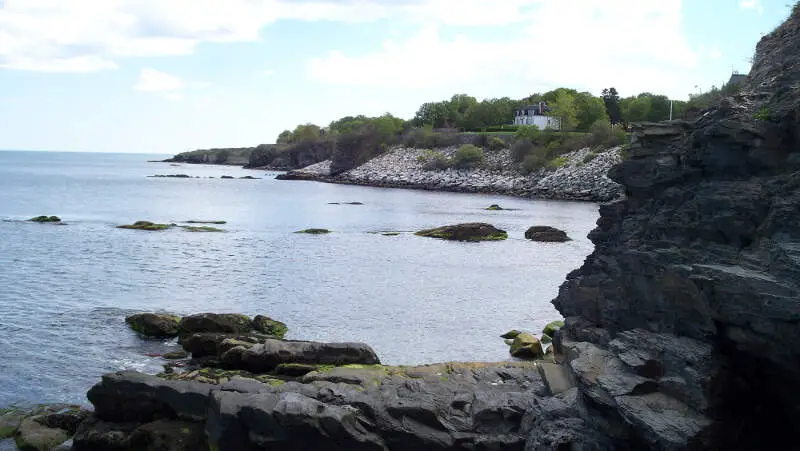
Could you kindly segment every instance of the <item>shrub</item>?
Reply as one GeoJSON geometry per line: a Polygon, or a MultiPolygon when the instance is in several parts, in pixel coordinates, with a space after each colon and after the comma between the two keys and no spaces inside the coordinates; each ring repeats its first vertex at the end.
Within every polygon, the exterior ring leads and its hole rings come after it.
{"type": "Polygon", "coordinates": [[[549,161],[547,164],[548,167],[554,169],[566,166],[567,165],[569,161],[568,157],[564,156],[560,156],[549,161]]]}
{"type": "Polygon", "coordinates": [[[537,170],[544,168],[548,161],[544,154],[545,153],[537,150],[544,150],[540,148],[535,151],[524,158],[522,165],[522,171],[524,174],[528,174],[537,170]]]}
{"type": "Polygon", "coordinates": [[[586,155],[585,156],[582,161],[585,164],[590,162],[594,160],[597,156],[597,154],[593,152],[591,152],[586,155]]]}
{"type": "Polygon", "coordinates": [[[537,126],[533,125],[523,125],[518,128],[516,132],[514,137],[515,141],[527,140],[535,144],[541,144],[542,138],[542,133],[537,126]]]}
{"type": "Polygon", "coordinates": [[[450,165],[450,161],[443,155],[441,153],[430,150],[425,150],[422,155],[418,156],[417,161],[423,164],[423,170],[442,170],[447,169],[450,165]]]}
{"type": "Polygon", "coordinates": [[[337,137],[335,147],[331,157],[331,174],[337,174],[360,165],[374,157],[381,151],[381,143],[375,128],[373,124],[367,124],[353,131],[341,134],[337,137]]]}
{"type": "Polygon", "coordinates": [[[535,148],[534,144],[527,140],[521,140],[514,142],[511,148],[511,156],[514,162],[522,162],[528,154],[529,155],[535,148]]]}
{"type": "Polygon", "coordinates": [[[485,157],[483,150],[473,145],[467,144],[468,145],[463,145],[458,149],[453,157],[452,162],[453,167],[460,169],[470,169],[475,168],[483,164],[485,157]]]}
{"type": "Polygon", "coordinates": [[[507,147],[506,143],[503,139],[496,137],[492,137],[488,139],[488,143],[486,145],[490,150],[495,151],[501,150],[507,147]]]}

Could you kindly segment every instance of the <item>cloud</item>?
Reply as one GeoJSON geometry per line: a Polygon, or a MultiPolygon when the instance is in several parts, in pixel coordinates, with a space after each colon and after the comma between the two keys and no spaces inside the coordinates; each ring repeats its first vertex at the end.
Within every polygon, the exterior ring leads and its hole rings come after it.
{"type": "Polygon", "coordinates": [[[607,86],[623,86],[636,92],[661,88],[672,96],[684,95],[692,84],[685,74],[700,62],[700,53],[690,47],[683,34],[680,1],[618,0],[600,3],[593,0],[562,0],[557,1],[543,1],[530,11],[522,31],[498,41],[476,41],[464,36],[444,39],[435,24],[418,27],[418,32],[403,41],[386,40],[380,49],[367,54],[349,55],[339,51],[331,51],[325,56],[311,59],[308,64],[309,75],[316,80],[339,85],[361,85],[400,88],[436,88],[451,87],[457,90],[462,86],[522,86],[543,87],[574,86],[596,92],[607,86]],[[564,11],[570,11],[569,26],[565,27],[564,11]],[[630,39],[631,36],[650,36],[650,39],[630,39]]]}
{"type": "Polygon", "coordinates": [[[446,25],[474,26],[507,24],[526,20],[529,8],[542,0],[415,0],[110,0],[6,0],[0,11],[0,67],[23,70],[59,72],[91,72],[117,68],[120,58],[143,57],[160,57],[193,54],[200,43],[211,42],[223,43],[258,41],[263,28],[279,20],[366,22],[384,19],[446,25]]]}
{"type": "Polygon", "coordinates": [[[262,74],[265,75],[270,76],[275,74],[275,70],[271,69],[266,69],[262,71],[262,74]]]}
{"type": "Polygon", "coordinates": [[[763,15],[764,10],[760,0],[740,0],[740,8],[744,9],[755,10],[759,15],[763,15]]]}
{"type": "Polygon", "coordinates": [[[167,74],[151,68],[143,68],[140,72],[139,78],[137,82],[134,86],[134,89],[141,91],[158,92],[178,91],[184,87],[184,83],[179,77],[167,74]]]}

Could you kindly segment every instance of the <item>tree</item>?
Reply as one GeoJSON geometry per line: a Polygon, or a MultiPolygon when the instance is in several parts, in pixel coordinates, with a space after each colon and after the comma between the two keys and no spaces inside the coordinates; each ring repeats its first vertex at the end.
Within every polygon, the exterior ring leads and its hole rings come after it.
{"type": "Polygon", "coordinates": [[[567,131],[574,130],[577,123],[577,109],[574,95],[565,90],[558,93],[555,101],[549,104],[551,111],[550,115],[559,118],[560,122],[560,129],[563,131],[567,131]]]}
{"type": "Polygon", "coordinates": [[[602,95],[603,100],[607,114],[612,125],[618,124],[622,122],[622,112],[619,103],[619,96],[617,90],[613,87],[602,90],[602,95]]]}
{"type": "Polygon", "coordinates": [[[575,102],[577,113],[577,120],[576,129],[582,131],[589,131],[594,123],[600,120],[608,121],[608,117],[604,103],[602,98],[596,97],[587,92],[580,92],[575,97],[575,102]]]}
{"type": "Polygon", "coordinates": [[[314,141],[320,138],[321,132],[321,128],[315,124],[307,123],[308,124],[298,125],[292,134],[293,138],[292,142],[305,142],[314,141]]]}
{"type": "Polygon", "coordinates": [[[645,93],[636,97],[630,97],[623,99],[620,104],[622,111],[622,117],[625,123],[640,122],[647,121],[648,116],[651,106],[651,96],[645,93]]]}
{"type": "Polygon", "coordinates": [[[284,130],[284,131],[280,133],[276,141],[277,144],[288,144],[292,142],[293,140],[293,135],[291,131],[289,130],[284,130]]]}

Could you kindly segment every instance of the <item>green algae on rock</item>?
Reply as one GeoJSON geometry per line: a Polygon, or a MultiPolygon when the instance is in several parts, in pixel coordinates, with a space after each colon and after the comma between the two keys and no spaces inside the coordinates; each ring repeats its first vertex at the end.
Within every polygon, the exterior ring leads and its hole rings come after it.
{"type": "Polygon", "coordinates": [[[206,226],[182,226],[186,231],[193,232],[224,232],[225,230],[214,227],[206,226]]]}
{"type": "Polygon", "coordinates": [[[512,339],[516,338],[519,334],[523,333],[522,331],[516,330],[515,329],[507,332],[499,336],[502,338],[507,339],[512,339]]]}
{"type": "Polygon", "coordinates": [[[415,235],[420,236],[436,238],[447,240],[462,241],[470,241],[474,242],[481,241],[494,241],[507,239],[508,235],[506,231],[498,229],[491,225],[486,223],[462,223],[464,224],[451,225],[435,228],[423,230],[415,233],[415,235]]]}
{"type": "Polygon", "coordinates": [[[187,220],[189,221],[185,221],[185,223],[190,224],[207,224],[222,225],[228,223],[224,220],[187,220]]]}
{"type": "Polygon", "coordinates": [[[168,314],[148,313],[136,313],[125,318],[125,322],[135,331],[140,334],[147,337],[156,337],[160,338],[167,337],[174,337],[178,335],[180,321],[180,317],[168,314]]]}
{"type": "Polygon", "coordinates": [[[544,354],[541,343],[538,338],[528,333],[521,333],[515,337],[510,347],[510,353],[513,357],[522,358],[530,358],[534,359],[542,357],[544,354]]]}
{"type": "Polygon", "coordinates": [[[173,226],[169,224],[163,224],[155,223],[148,221],[136,221],[134,224],[117,226],[118,228],[125,229],[143,230],[150,231],[158,231],[167,229],[173,226]]]}
{"type": "Polygon", "coordinates": [[[544,328],[542,332],[545,336],[553,337],[556,331],[557,331],[564,326],[564,322],[559,320],[557,321],[553,321],[547,324],[544,328]]]}
{"type": "Polygon", "coordinates": [[[331,231],[327,229],[319,228],[308,228],[310,229],[306,229],[294,232],[294,233],[303,234],[314,234],[312,235],[321,234],[326,234],[331,233],[331,231]]]}
{"type": "Polygon", "coordinates": [[[57,216],[50,216],[42,215],[29,219],[29,221],[41,223],[57,223],[61,222],[61,219],[57,216]]]}
{"type": "Polygon", "coordinates": [[[486,208],[486,210],[492,211],[496,211],[505,210],[497,204],[493,204],[486,208]]]}
{"type": "Polygon", "coordinates": [[[263,315],[256,315],[252,321],[253,327],[256,331],[281,338],[287,333],[288,329],[286,324],[263,315]]]}
{"type": "Polygon", "coordinates": [[[398,232],[384,232],[380,234],[383,236],[397,236],[401,234],[398,232]]]}

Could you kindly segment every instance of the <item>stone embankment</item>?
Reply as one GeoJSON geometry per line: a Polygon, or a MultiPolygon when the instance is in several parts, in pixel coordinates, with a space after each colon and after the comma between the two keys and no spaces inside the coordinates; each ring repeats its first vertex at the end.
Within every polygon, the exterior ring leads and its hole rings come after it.
{"type": "MultiPolygon", "coordinates": [[[[313,180],[370,186],[500,194],[535,198],[603,202],[612,200],[621,196],[623,187],[607,177],[608,170],[622,160],[622,149],[618,147],[600,152],[595,152],[587,148],[567,154],[562,167],[538,170],[527,175],[521,174],[516,163],[512,161],[510,150],[486,151],[486,163],[483,168],[470,170],[447,169],[443,170],[425,170],[424,165],[425,151],[420,149],[396,148],[355,168],[337,175],[330,175],[330,161],[328,160],[280,175],[279,179],[292,180],[313,180]]],[[[453,147],[437,151],[445,157],[451,157],[457,149],[453,147]]]]}

